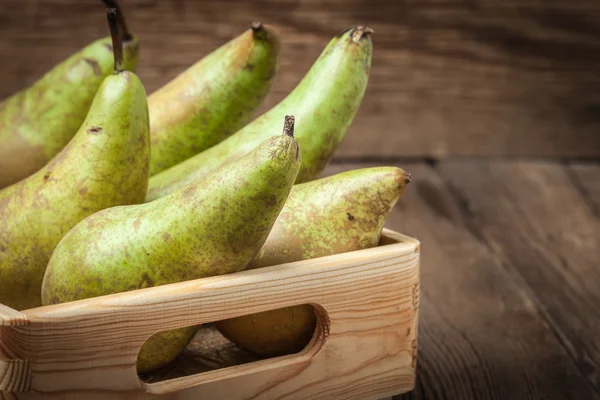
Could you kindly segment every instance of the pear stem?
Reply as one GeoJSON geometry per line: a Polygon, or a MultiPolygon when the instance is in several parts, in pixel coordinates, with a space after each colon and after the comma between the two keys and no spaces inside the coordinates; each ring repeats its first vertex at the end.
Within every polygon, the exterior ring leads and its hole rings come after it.
{"type": "Polygon", "coordinates": [[[112,41],[113,45],[114,63],[114,68],[115,74],[122,72],[124,70],[123,63],[123,52],[122,39],[119,33],[119,29],[117,19],[117,9],[113,8],[107,8],[107,18],[111,34],[112,41]]]}
{"type": "Polygon", "coordinates": [[[133,37],[128,29],[124,15],[120,6],[116,0],[102,0],[104,4],[105,4],[107,8],[113,8],[117,10],[117,15],[121,32],[121,37],[124,42],[131,40],[133,37]]]}
{"type": "Polygon", "coordinates": [[[263,28],[263,26],[261,22],[255,21],[251,23],[251,29],[255,32],[260,32],[263,28]]]}
{"type": "Polygon", "coordinates": [[[354,30],[351,35],[351,38],[354,43],[359,43],[360,39],[361,39],[366,36],[374,33],[374,30],[368,27],[361,26],[357,26],[354,30]]]}
{"type": "Polygon", "coordinates": [[[295,117],[292,115],[286,115],[285,118],[283,132],[282,134],[292,137],[294,137],[294,133],[295,117]]]}

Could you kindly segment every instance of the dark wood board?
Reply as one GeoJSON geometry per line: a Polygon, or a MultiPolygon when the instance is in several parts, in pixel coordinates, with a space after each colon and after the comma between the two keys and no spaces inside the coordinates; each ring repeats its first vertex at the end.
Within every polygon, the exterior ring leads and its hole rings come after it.
{"type": "Polygon", "coordinates": [[[588,201],[595,214],[600,218],[600,162],[598,163],[574,163],[570,165],[570,171],[573,173],[572,178],[575,185],[579,188],[583,195],[588,201]]]}
{"type": "MultiPolygon", "coordinates": [[[[407,164],[400,166],[413,174],[413,181],[389,218],[387,227],[415,237],[422,242],[421,293],[419,329],[418,384],[414,391],[397,399],[595,399],[600,397],[568,353],[543,314],[526,283],[503,265],[503,259],[490,250],[489,245],[472,224],[462,202],[434,169],[425,165],[407,164]]],[[[366,164],[332,165],[326,174],[366,166],[366,164]]],[[[591,337],[587,336],[580,340],[590,346],[591,337]]],[[[508,231],[507,236],[520,233],[508,231]]]]}
{"type": "Polygon", "coordinates": [[[521,286],[531,299],[532,307],[541,314],[555,336],[576,364],[579,371],[600,394],[600,269],[597,264],[600,257],[600,222],[565,167],[557,163],[535,162],[484,162],[476,163],[450,162],[439,165],[438,169],[458,197],[467,216],[466,228],[475,232],[501,262],[506,274],[521,286]]]}
{"type": "MultiPolygon", "coordinates": [[[[272,90],[262,110],[274,105],[296,85],[331,37],[343,29],[365,23],[375,29],[372,77],[362,107],[337,154],[338,158],[392,157],[521,156],[600,157],[600,58],[600,3],[596,0],[436,0],[424,1],[402,0],[284,0],[220,1],[172,0],[121,0],[132,30],[142,39],[142,56],[139,73],[149,92],[154,91],[210,51],[246,29],[253,19],[272,24],[280,31],[283,40],[281,67],[272,90]]],[[[108,33],[100,0],[3,0],[0,14],[0,99],[29,84],[55,64],[94,39],[108,33]]]]}

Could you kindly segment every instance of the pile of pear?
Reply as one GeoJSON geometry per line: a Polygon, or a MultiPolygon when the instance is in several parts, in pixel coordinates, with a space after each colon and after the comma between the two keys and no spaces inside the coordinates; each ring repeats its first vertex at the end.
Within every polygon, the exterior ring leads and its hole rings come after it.
{"type": "MultiPolygon", "coordinates": [[[[279,104],[252,120],[270,88],[279,67],[280,40],[274,28],[258,23],[203,58],[149,96],[136,72],[141,42],[128,29],[122,10],[114,0],[106,1],[110,36],[96,41],[51,69],[36,83],[0,103],[0,303],[19,310],[72,301],[348,252],[378,246],[385,220],[403,193],[411,175],[399,168],[387,166],[359,169],[319,179],[351,124],[365,94],[371,65],[371,29],[359,25],[334,36],[299,84],[279,104]]],[[[229,340],[262,357],[299,352],[312,339],[317,317],[309,304],[279,309],[275,303],[272,311],[216,322],[217,327],[229,340]]],[[[157,333],[148,339],[137,355],[137,369],[141,374],[171,363],[193,338],[199,327],[193,327],[157,333]]]]}

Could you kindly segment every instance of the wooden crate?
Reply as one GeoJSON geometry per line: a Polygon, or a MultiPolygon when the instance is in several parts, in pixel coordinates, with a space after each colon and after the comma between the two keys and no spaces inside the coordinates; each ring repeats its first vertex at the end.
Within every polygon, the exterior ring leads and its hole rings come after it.
{"type": "Polygon", "coordinates": [[[376,399],[412,390],[415,381],[416,351],[419,292],[419,241],[386,229],[379,247],[339,255],[134,291],[18,312],[0,304],[0,397],[8,399],[145,399],[161,393],[160,399],[376,399]],[[319,316],[317,329],[310,344],[300,353],[243,364],[154,383],[143,382],[135,371],[136,356],[145,339],[158,332],[304,303],[313,304],[319,316]]]}

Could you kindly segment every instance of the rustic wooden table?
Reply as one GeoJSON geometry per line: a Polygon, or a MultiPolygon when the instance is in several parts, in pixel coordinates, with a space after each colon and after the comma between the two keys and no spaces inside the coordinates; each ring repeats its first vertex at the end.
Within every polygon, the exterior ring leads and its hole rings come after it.
{"type": "MultiPolygon", "coordinates": [[[[550,161],[495,161],[480,160],[435,163],[398,163],[415,177],[389,219],[389,227],[420,239],[422,243],[421,292],[418,352],[418,384],[413,392],[393,399],[600,399],[600,184],[600,163],[566,163],[550,161]]],[[[329,167],[328,173],[366,166],[370,164],[340,164],[329,167]]]]}

